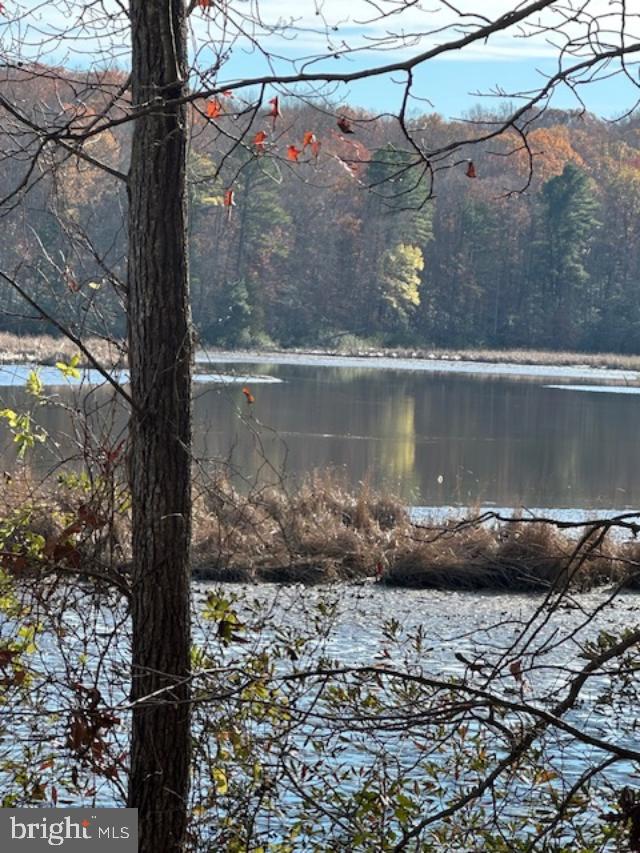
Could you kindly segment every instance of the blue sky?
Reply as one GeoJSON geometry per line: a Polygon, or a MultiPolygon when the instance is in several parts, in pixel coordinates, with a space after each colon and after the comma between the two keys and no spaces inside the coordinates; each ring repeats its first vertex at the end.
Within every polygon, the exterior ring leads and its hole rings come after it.
{"type": "MultiPolygon", "coordinates": [[[[546,79],[557,67],[557,63],[549,59],[532,57],[521,60],[438,60],[417,74],[415,90],[417,94],[430,100],[435,111],[447,118],[460,117],[476,105],[491,109],[509,100],[517,104],[518,100],[477,96],[478,92],[489,93],[497,87],[513,92],[530,90],[545,84],[546,79]]],[[[630,108],[640,96],[640,90],[623,77],[594,82],[580,88],[580,96],[590,111],[608,118],[617,117],[630,108]]],[[[370,108],[391,107],[397,102],[397,87],[389,81],[384,84],[368,81],[351,87],[351,101],[370,108]]],[[[561,108],[580,108],[580,103],[568,87],[561,85],[554,94],[552,105],[561,108]]]]}
{"type": "MultiPolygon", "coordinates": [[[[310,55],[328,57],[311,67],[343,72],[391,62],[454,39],[482,24],[478,11],[492,21],[506,12],[526,4],[510,0],[457,0],[455,5],[466,17],[460,18],[438,0],[410,3],[398,0],[272,0],[260,0],[264,20],[293,23],[299,32],[291,43],[270,34],[261,42],[291,60],[310,55]],[[332,49],[338,51],[346,44],[356,49],[354,58],[330,59],[332,49]],[[382,40],[388,49],[378,52],[366,48],[382,40]],[[408,47],[400,44],[404,35],[410,37],[419,34],[408,47]],[[376,10],[396,13],[376,20],[376,10]],[[321,32],[317,22],[326,23],[326,32],[321,32]]],[[[479,96],[500,88],[510,94],[539,88],[557,68],[558,45],[564,41],[552,28],[560,23],[568,36],[578,39],[593,31],[596,20],[604,49],[619,45],[620,5],[604,0],[581,0],[571,8],[582,7],[578,22],[567,25],[562,15],[568,8],[567,0],[559,0],[553,7],[530,17],[521,25],[429,62],[416,71],[414,93],[433,104],[414,102],[415,110],[436,112],[447,118],[460,117],[479,104],[488,108],[500,106],[500,98],[479,96]]],[[[614,118],[630,109],[640,96],[640,88],[621,75],[579,88],[587,109],[605,118],[614,118]]],[[[336,88],[332,99],[378,111],[397,111],[402,90],[389,79],[375,78],[336,88]]],[[[236,48],[232,61],[225,70],[225,75],[256,74],[265,69],[256,55],[248,55],[236,48]]],[[[580,103],[567,86],[558,87],[551,105],[561,108],[580,108],[580,103]]],[[[638,11],[628,16],[628,31],[640,39],[640,0],[634,0],[638,11]]],[[[639,79],[637,64],[630,67],[636,83],[639,79]]],[[[206,20],[194,20],[195,30],[205,25],[206,20]]],[[[283,61],[276,68],[290,70],[283,61]]]]}
{"type": "MultiPolygon", "coordinates": [[[[482,23],[478,12],[492,20],[523,4],[515,0],[456,0],[462,19],[443,4],[444,0],[374,0],[238,0],[226,0],[227,16],[224,29],[216,0],[209,11],[196,8],[191,17],[190,45],[197,51],[204,71],[215,52],[233,49],[219,76],[219,82],[268,73],[269,63],[259,50],[249,48],[251,37],[273,55],[275,69],[290,74],[293,62],[300,68],[304,57],[320,57],[319,62],[310,67],[342,72],[393,62],[465,34],[482,23]],[[346,44],[356,52],[349,58],[334,59],[332,53],[341,51],[346,44]],[[374,43],[386,49],[375,51],[370,48],[374,43]]],[[[491,108],[500,106],[500,99],[478,96],[478,92],[489,93],[499,87],[509,94],[538,88],[557,66],[558,35],[548,28],[562,21],[562,10],[568,8],[567,0],[558,0],[550,10],[532,16],[519,26],[425,64],[416,73],[414,93],[432,103],[414,101],[415,112],[435,111],[446,118],[461,117],[478,104],[491,108]]],[[[128,28],[125,20],[118,31],[103,12],[117,10],[115,0],[102,0],[97,4],[68,0],[4,0],[6,25],[0,28],[0,51],[10,53],[15,45],[30,59],[44,47],[41,60],[82,66],[104,54],[114,56],[120,69],[128,64],[128,28]],[[71,25],[78,40],[65,38],[71,25]]],[[[390,79],[378,77],[328,90],[332,102],[347,103],[377,112],[397,112],[403,88],[390,79]]],[[[580,91],[589,110],[601,116],[615,118],[632,107],[640,95],[640,88],[621,76],[583,86],[580,91]]],[[[580,0],[582,20],[570,25],[569,36],[583,36],[596,15],[606,46],[617,45],[621,7],[606,0],[580,0]]],[[[577,108],[580,104],[566,86],[558,89],[551,104],[560,108],[577,108]]],[[[640,0],[632,0],[639,10],[629,17],[629,31],[640,39],[640,0]]],[[[639,79],[637,64],[631,68],[636,84],[639,79]]]]}

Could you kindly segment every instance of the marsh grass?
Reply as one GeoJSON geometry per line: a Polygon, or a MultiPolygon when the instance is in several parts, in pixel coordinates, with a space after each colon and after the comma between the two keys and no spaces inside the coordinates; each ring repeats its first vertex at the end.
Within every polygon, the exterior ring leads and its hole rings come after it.
{"type": "Polygon", "coordinates": [[[241,497],[224,479],[217,484],[213,505],[211,494],[199,501],[196,516],[194,551],[196,576],[203,579],[316,583],[340,580],[355,581],[373,580],[391,586],[468,590],[537,591],[567,585],[581,590],[600,584],[622,582],[626,576],[638,576],[640,546],[635,554],[625,543],[606,537],[596,545],[592,536],[582,542],[548,524],[533,524],[521,519],[472,523],[454,520],[415,524],[400,499],[376,492],[366,485],[354,493],[329,474],[317,473],[308,478],[292,495],[275,488],[241,497]]]}
{"type": "MultiPolygon", "coordinates": [[[[331,472],[315,472],[294,491],[276,487],[256,489],[244,495],[223,475],[201,487],[194,502],[193,569],[195,579],[228,582],[328,583],[337,581],[374,582],[390,586],[461,590],[540,591],[567,586],[580,591],[601,584],[618,584],[640,590],[640,544],[612,537],[610,532],[599,542],[593,536],[571,535],[551,525],[515,518],[510,521],[451,519],[414,522],[400,499],[375,491],[366,484],[353,491],[331,472]]],[[[127,501],[113,499],[114,489],[108,492],[48,481],[35,485],[26,473],[5,481],[0,500],[0,533],[14,525],[0,549],[1,562],[5,569],[37,571],[40,566],[50,570],[56,561],[68,569],[88,566],[109,572],[127,572],[130,558],[127,501]],[[35,535],[45,545],[40,554],[32,547],[35,535]],[[115,511],[118,502],[126,509],[115,511]]]]}
{"type": "Polygon", "coordinates": [[[317,354],[321,352],[328,355],[379,358],[418,359],[480,362],[490,364],[505,364],[523,365],[602,368],[630,371],[640,371],[640,354],[596,353],[523,349],[487,349],[481,348],[459,349],[449,349],[422,346],[393,348],[378,346],[359,340],[346,337],[337,348],[315,349],[311,350],[303,348],[289,349],[275,349],[276,352],[305,354],[303,353],[317,354]]]}
{"type": "MultiPolygon", "coordinates": [[[[496,350],[479,348],[468,349],[414,348],[382,348],[357,339],[347,338],[342,340],[338,348],[322,350],[325,354],[376,357],[418,358],[433,360],[444,360],[550,366],[582,366],[636,371],[640,371],[640,355],[608,353],[559,352],[553,351],[521,349],[496,350]]],[[[48,335],[36,335],[22,336],[0,331],[0,363],[27,363],[52,364],[60,360],[66,360],[77,353],[77,348],[65,338],[48,335]]],[[[87,347],[99,362],[109,367],[122,362],[122,342],[112,342],[95,337],[86,341],[87,347]]],[[[306,353],[309,349],[301,348],[282,350],[271,346],[270,352],[306,353]]]]}
{"type": "MultiPolygon", "coordinates": [[[[63,337],[56,337],[49,335],[38,335],[22,336],[5,332],[0,332],[0,364],[16,363],[20,364],[27,363],[53,365],[58,361],[67,361],[78,353],[78,348],[70,341],[63,337]]],[[[106,367],[111,367],[118,363],[122,360],[122,345],[102,338],[94,337],[85,340],[84,344],[99,363],[106,367]]],[[[82,356],[81,365],[87,367],[86,360],[82,356]]]]}
{"type": "Polygon", "coordinates": [[[456,360],[490,363],[505,363],[519,365],[562,366],[586,366],[592,368],[603,368],[636,371],[640,371],[640,355],[608,353],[560,352],[554,351],[519,349],[495,350],[478,348],[457,350],[443,349],[395,350],[396,356],[401,357],[456,360]]]}
{"type": "Polygon", "coordinates": [[[511,522],[463,526],[454,525],[423,543],[412,543],[399,549],[395,559],[383,577],[384,582],[398,586],[467,590],[534,591],[570,586],[585,589],[603,583],[613,582],[621,578],[622,566],[618,564],[617,555],[620,545],[607,540],[595,548],[586,543],[580,547],[577,540],[556,530],[553,526],[532,524],[517,519],[511,522]]]}

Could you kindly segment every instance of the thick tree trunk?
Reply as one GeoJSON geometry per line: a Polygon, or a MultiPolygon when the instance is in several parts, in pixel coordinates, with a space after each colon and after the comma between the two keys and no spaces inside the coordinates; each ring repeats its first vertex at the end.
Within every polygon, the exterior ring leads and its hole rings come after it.
{"type": "Polygon", "coordinates": [[[190,719],[189,708],[190,626],[189,603],[191,512],[190,454],[191,440],[191,334],[187,257],[185,171],[187,131],[185,106],[167,106],[167,101],[180,98],[186,91],[186,36],[184,0],[131,0],[132,52],[132,94],[134,106],[160,106],[135,120],[130,176],[129,249],[129,350],[132,400],[130,467],[133,522],[133,619],[132,692],[134,701],[129,806],[139,808],[141,853],[161,853],[182,849],[185,833],[190,764],[190,719]]]}

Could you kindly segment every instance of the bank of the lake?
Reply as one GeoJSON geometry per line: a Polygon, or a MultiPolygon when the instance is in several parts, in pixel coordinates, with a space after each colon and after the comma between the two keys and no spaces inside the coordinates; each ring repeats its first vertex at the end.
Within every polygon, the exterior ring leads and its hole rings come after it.
{"type": "MultiPolygon", "coordinates": [[[[636,530],[640,479],[635,450],[640,422],[640,390],[633,372],[580,365],[528,365],[386,357],[200,352],[195,396],[195,455],[199,461],[194,542],[194,569],[196,578],[230,582],[319,583],[353,581],[431,589],[540,591],[564,585],[580,590],[603,584],[635,585],[638,550],[617,534],[636,530]],[[576,535],[592,531],[576,552],[576,535]],[[582,519],[599,522],[586,529],[575,525],[582,519]],[[242,390],[251,387],[251,405],[242,390]]],[[[38,372],[51,404],[41,401],[33,411],[34,422],[56,441],[38,443],[29,453],[30,476],[16,456],[10,428],[4,423],[0,459],[12,482],[5,489],[5,515],[32,501],[37,508],[28,521],[47,544],[47,559],[29,567],[52,569],[55,553],[84,566],[111,542],[111,565],[127,570],[128,519],[126,511],[114,514],[99,489],[80,492],[56,481],[61,472],[102,471],[106,448],[122,463],[128,412],[95,370],[65,379],[57,368],[42,365],[38,372]],[[103,436],[93,445],[72,440],[74,434],[103,436]],[[71,543],[61,538],[67,526],[76,524],[71,543]],[[107,523],[87,524],[85,519],[114,519],[114,530],[107,523]]],[[[17,411],[32,411],[34,403],[24,387],[32,365],[0,365],[3,402],[17,411]]],[[[11,542],[6,568],[25,566],[24,535],[11,542]]],[[[113,374],[126,383],[125,368],[113,374]]],[[[109,471],[124,482],[124,471],[109,471]]]]}
{"type": "MultiPolygon", "coordinates": [[[[373,583],[388,586],[460,591],[531,592],[567,589],[582,591],[605,585],[631,589],[640,586],[640,546],[629,536],[640,531],[640,513],[627,513],[580,521],[485,512],[412,514],[399,499],[364,487],[354,493],[327,472],[310,475],[295,492],[273,487],[242,494],[226,479],[198,484],[194,506],[193,575],[198,581],[301,584],[312,585],[338,582],[373,583]]],[[[130,560],[130,521],[125,487],[97,482],[94,488],[69,476],[40,482],[23,473],[14,477],[5,473],[0,512],[3,534],[0,543],[0,565],[18,577],[63,570],[127,588],[130,560]]]]}
{"type": "MultiPolygon", "coordinates": [[[[276,346],[254,350],[230,350],[207,346],[205,341],[200,346],[215,360],[216,356],[224,355],[261,357],[265,355],[347,357],[374,359],[411,359],[450,362],[462,362],[550,367],[576,367],[607,370],[640,372],[640,354],[600,353],[564,351],[514,349],[499,350],[476,348],[456,350],[422,346],[393,348],[350,344],[348,341],[335,347],[297,347],[281,348],[276,346]]],[[[24,336],[0,331],[0,364],[16,363],[53,365],[57,361],[67,359],[78,353],[78,347],[65,337],[45,334],[24,336]]],[[[92,336],[83,341],[86,348],[101,365],[108,367],[126,363],[126,341],[92,336]]],[[[80,365],[89,366],[89,359],[81,353],[80,365]]]]}

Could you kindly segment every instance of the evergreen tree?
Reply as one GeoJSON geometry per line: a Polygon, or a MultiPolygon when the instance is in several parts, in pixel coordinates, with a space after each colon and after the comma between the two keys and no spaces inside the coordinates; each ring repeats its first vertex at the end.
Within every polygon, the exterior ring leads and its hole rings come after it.
{"type": "Polygon", "coordinates": [[[597,224],[596,213],[598,207],[593,183],[584,171],[569,162],[561,174],[545,183],[542,190],[539,235],[536,247],[537,274],[540,281],[541,311],[544,322],[543,344],[554,347],[572,346],[577,343],[585,318],[583,298],[589,278],[587,260],[591,241],[597,224]]]}

